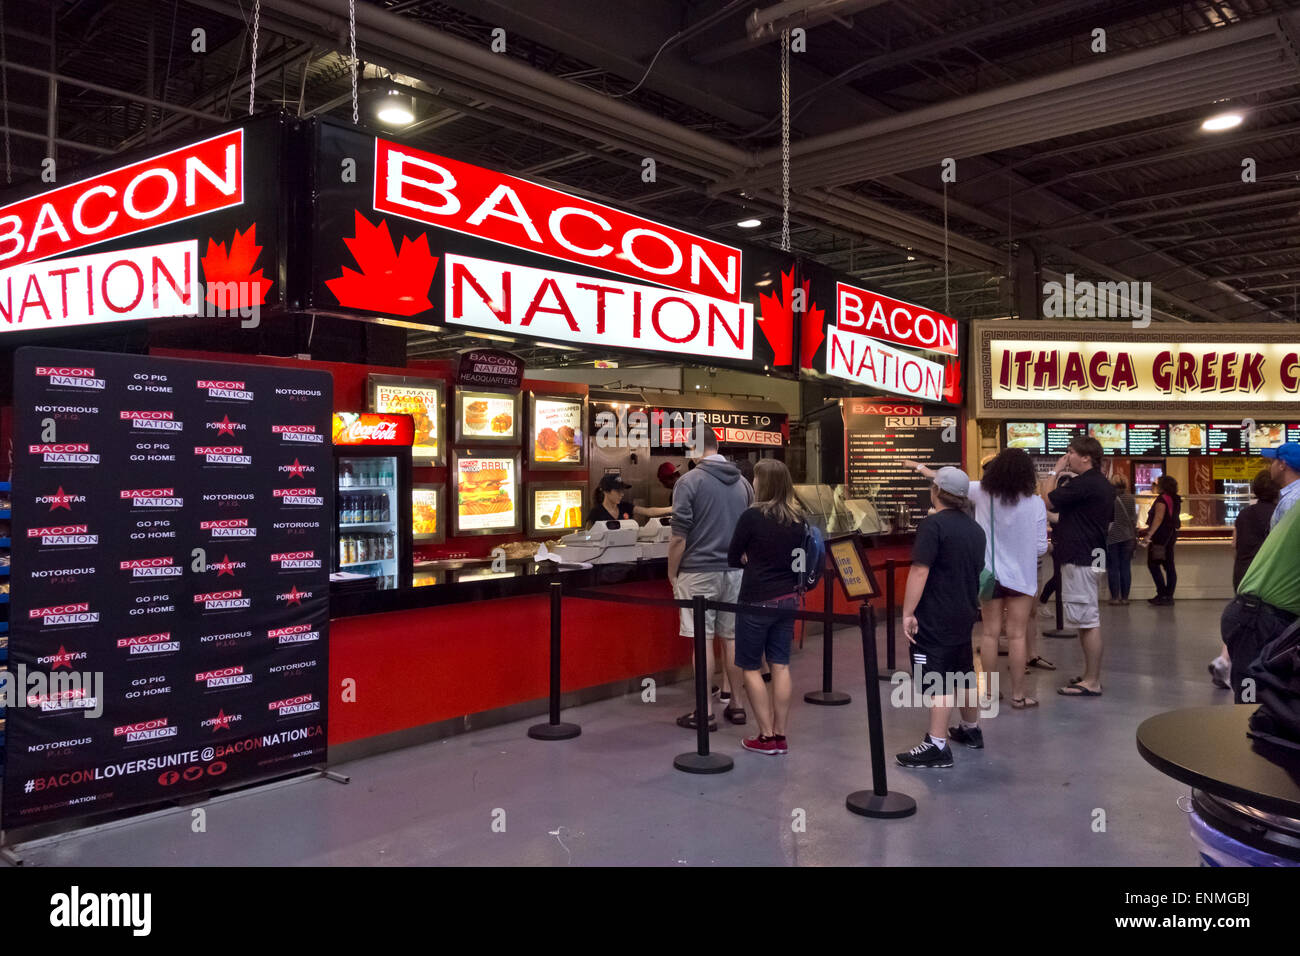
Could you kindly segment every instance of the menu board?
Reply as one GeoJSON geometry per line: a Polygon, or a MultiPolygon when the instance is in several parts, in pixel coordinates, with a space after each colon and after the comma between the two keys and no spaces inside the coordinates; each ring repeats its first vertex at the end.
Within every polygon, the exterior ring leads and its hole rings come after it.
{"type": "Polygon", "coordinates": [[[882,523],[897,522],[897,526],[911,526],[923,518],[930,508],[930,480],[904,466],[904,459],[912,459],[936,468],[948,465],[960,467],[961,445],[957,419],[951,411],[936,409],[936,415],[920,404],[847,398],[844,405],[846,436],[846,496],[851,499],[866,500],[874,507],[882,523]]]}
{"type": "Polygon", "coordinates": [[[1046,432],[1046,450],[1049,455],[1058,457],[1065,454],[1071,441],[1075,438],[1087,435],[1087,424],[1077,422],[1067,423],[1047,422],[1045,426],[1046,432]]]}
{"type": "Polygon", "coordinates": [[[1241,422],[1232,422],[1228,423],[1211,423],[1206,426],[1206,454],[1213,456],[1238,456],[1243,453],[1245,435],[1241,422]]]}
{"type": "Polygon", "coordinates": [[[1166,427],[1161,423],[1127,423],[1127,453],[1131,456],[1145,456],[1149,455],[1163,457],[1168,454],[1167,434],[1166,427]]]}
{"type": "Polygon", "coordinates": [[[532,424],[531,435],[531,463],[544,467],[566,465],[580,468],[584,461],[584,439],[583,430],[584,402],[581,398],[569,399],[538,397],[534,396],[531,403],[532,424]]]}
{"type": "Polygon", "coordinates": [[[518,441],[520,433],[519,426],[519,403],[517,394],[472,391],[457,389],[457,440],[466,442],[473,441],[518,441]]]}
{"type": "Polygon", "coordinates": [[[1177,423],[1168,425],[1168,455],[1183,456],[1197,454],[1206,454],[1207,434],[1208,428],[1202,423],[1177,423]]]}
{"type": "Polygon", "coordinates": [[[1089,423],[1088,428],[1088,435],[1096,439],[1101,446],[1104,455],[1125,455],[1127,450],[1126,435],[1126,425],[1122,423],[1089,423]]]}
{"type": "Polygon", "coordinates": [[[456,506],[456,534],[510,533],[519,531],[521,526],[519,502],[519,456],[506,457],[477,452],[459,452],[454,455],[453,473],[455,480],[456,506]]]}
{"type": "Polygon", "coordinates": [[[438,542],[444,540],[445,534],[442,511],[443,485],[416,484],[412,489],[412,536],[415,541],[438,542]]]}
{"type": "Polygon", "coordinates": [[[1262,449],[1277,447],[1287,441],[1295,441],[1295,437],[1289,437],[1290,430],[1293,428],[1300,433],[1300,425],[1291,426],[1281,423],[1256,423],[1252,432],[1246,436],[1247,445],[1250,450],[1257,452],[1262,449]]]}
{"type": "Polygon", "coordinates": [[[1041,422],[1007,422],[1006,427],[1006,447],[1023,449],[1030,454],[1044,454],[1046,450],[1046,425],[1041,422]]]}
{"type": "Polygon", "coordinates": [[[414,421],[413,459],[418,463],[441,463],[443,449],[441,439],[442,410],[444,406],[443,387],[439,384],[417,386],[404,384],[401,378],[372,375],[370,379],[370,411],[385,413],[401,413],[410,415],[414,421]]]}
{"type": "Polygon", "coordinates": [[[584,493],[582,484],[571,487],[530,487],[531,501],[529,535],[544,535],[581,529],[583,525],[583,501],[584,493]]]}

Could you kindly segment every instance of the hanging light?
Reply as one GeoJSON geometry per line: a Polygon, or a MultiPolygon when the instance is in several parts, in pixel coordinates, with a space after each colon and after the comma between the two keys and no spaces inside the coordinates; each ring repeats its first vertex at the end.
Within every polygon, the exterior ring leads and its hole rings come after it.
{"type": "Polygon", "coordinates": [[[1243,121],[1244,117],[1240,112],[1229,111],[1222,113],[1216,114],[1204,120],[1201,125],[1202,130],[1212,132],[1225,131],[1239,126],[1243,121]]]}
{"type": "Polygon", "coordinates": [[[410,96],[403,94],[396,90],[389,90],[387,94],[380,102],[377,112],[377,116],[380,121],[392,126],[405,126],[414,122],[413,102],[410,96]]]}
{"type": "Polygon", "coordinates": [[[761,220],[756,218],[748,218],[737,222],[736,225],[741,228],[751,229],[761,226],[761,220]]]}

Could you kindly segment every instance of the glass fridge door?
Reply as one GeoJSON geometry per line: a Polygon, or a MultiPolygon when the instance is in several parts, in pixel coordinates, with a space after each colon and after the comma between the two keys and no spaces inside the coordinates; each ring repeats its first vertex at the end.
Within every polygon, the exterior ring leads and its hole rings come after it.
{"type": "Polygon", "coordinates": [[[396,588],[398,584],[398,554],[400,543],[398,532],[399,507],[397,495],[398,479],[398,460],[394,457],[340,457],[338,472],[338,570],[379,578],[380,589],[396,588]]]}

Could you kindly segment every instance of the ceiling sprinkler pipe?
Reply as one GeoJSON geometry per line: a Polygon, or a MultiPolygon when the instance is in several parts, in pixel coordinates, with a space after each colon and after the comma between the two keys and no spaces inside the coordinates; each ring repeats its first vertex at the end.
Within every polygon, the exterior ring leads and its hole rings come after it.
{"type": "Polygon", "coordinates": [[[746,20],[747,35],[752,41],[774,36],[787,29],[797,26],[810,27],[845,16],[869,7],[881,5],[886,0],[785,0],[768,7],[752,11],[746,20]]]}

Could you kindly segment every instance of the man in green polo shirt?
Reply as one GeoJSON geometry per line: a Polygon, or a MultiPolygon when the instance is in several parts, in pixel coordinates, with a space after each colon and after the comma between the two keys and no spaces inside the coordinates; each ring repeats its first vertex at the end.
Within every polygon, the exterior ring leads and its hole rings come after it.
{"type": "Polygon", "coordinates": [[[1281,632],[1300,615],[1300,569],[1297,565],[1297,557],[1300,553],[1300,507],[1291,510],[1268,535],[1238,586],[1237,596],[1225,609],[1221,617],[1221,633],[1232,662],[1230,682],[1237,703],[1242,703],[1242,681],[1261,649],[1281,632]]]}

